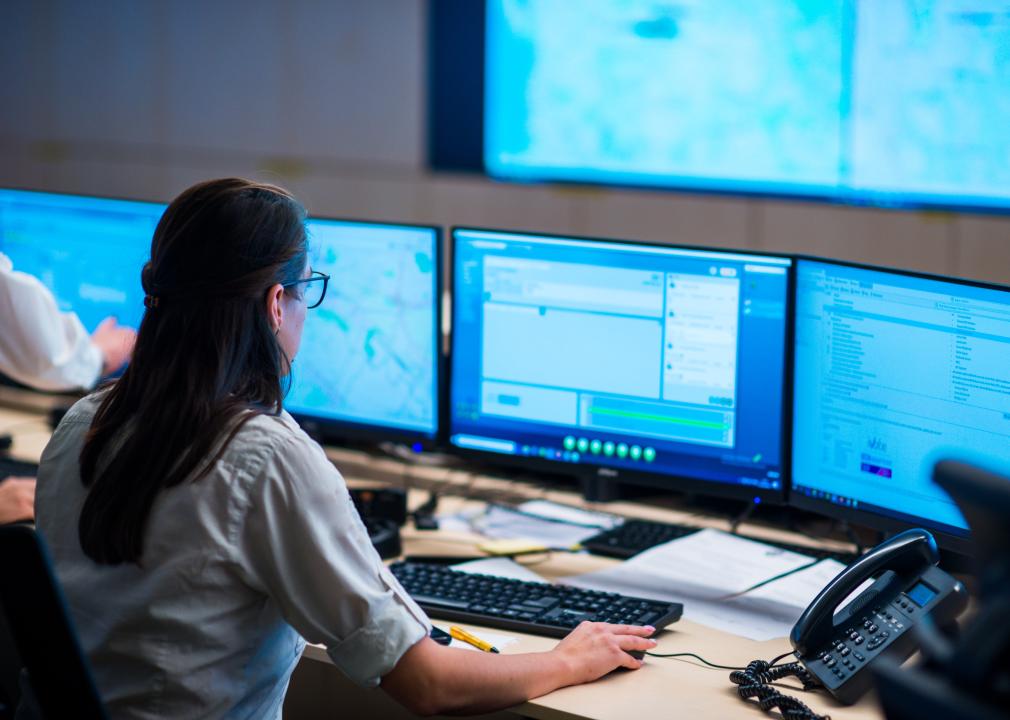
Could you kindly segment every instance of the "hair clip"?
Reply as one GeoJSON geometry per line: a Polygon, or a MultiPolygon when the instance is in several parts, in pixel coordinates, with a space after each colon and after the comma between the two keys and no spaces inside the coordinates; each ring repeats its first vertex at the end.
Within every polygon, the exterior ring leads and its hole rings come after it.
{"type": "Polygon", "coordinates": [[[152,309],[158,307],[159,303],[159,298],[156,296],[148,294],[149,295],[145,295],[144,302],[145,307],[152,309]]]}

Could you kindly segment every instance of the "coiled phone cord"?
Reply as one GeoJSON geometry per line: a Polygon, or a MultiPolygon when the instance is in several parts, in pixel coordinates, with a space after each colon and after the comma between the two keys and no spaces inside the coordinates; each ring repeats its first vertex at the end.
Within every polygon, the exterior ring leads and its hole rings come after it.
{"type": "Polygon", "coordinates": [[[737,691],[744,702],[756,697],[758,706],[768,714],[777,707],[785,720],[830,720],[830,716],[817,714],[808,706],[796,698],[783,694],[769,684],[784,677],[795,676],[800,680],[805,692],[821,686],[820,684],[798,661],[775,667],[776,662],[793,653],[788,653],[770,662],[759,660],[751,661],[745,670],[736,670],[730,674],[730,680],[738,686],[737,691]]]}

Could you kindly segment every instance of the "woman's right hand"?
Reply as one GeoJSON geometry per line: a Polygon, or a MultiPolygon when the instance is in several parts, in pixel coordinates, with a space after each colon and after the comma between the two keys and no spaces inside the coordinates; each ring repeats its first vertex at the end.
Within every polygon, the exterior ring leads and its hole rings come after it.
{"type": "Polygon", "coordinates": [[[590,682],[619,667],[639,669],[643,662],[629,654],[629,651],[645,652],[656,647],[656,641],[649,637],[655,632],[655,628],[648,626],[621,625],[583,621],[551,651],[563,659],[571,674],[570,684],[590,682]]]}

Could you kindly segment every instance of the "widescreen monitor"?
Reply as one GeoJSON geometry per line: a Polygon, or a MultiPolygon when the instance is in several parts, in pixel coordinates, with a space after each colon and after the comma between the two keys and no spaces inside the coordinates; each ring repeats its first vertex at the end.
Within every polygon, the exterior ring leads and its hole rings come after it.
{"type": "Polygon", "coordinates": [[[434,441],[439,432],[440,345],[439,341],[441,256],[439,230],[432,227],[313,218],[307,220],[311,267],[331,276],[323,304],[307,312],[300,350],[292,367],[292,385],[284,403],[287,410],[324,437],[373,440],[434,441]]]}
{"type": "Polygon", "coordinates": [[[524,181],[569,181],[822,198],[862,204],[1010,209],[1010,53],[1010,0],[809,0],[713,0],[659,4],[650,0],[487,0],[486,11],[484,94],[484,166],[493,176],[524,181]]]}
{"type": "Polygon", "coordinates": [[[10,259],[14,269],[37,277],[52,291],[61,310],[75,312],[87,330],[92,333],[103,319],[112,316],[121,324],[136,329],[143,315],[142,267],[149,258],[154,230],[165,208],[165,204],[21,190],[3,189],[0,193],[0,251],[10,259]]]}
{"type": "Polygon", "coordinates": [[[1010,457],[1010,288],[981,285],[961,281],[810,259],[797,260],[791,501],[798,506],[887,530],[918,526],[934,531],[943,545],[963,548],[968,526],[955,504],[931,479],[934,465],[940,459],[956,459],[1006,470],[1010,457]]]}
{"type": "Polygon", "coordinates": [[[458,451],[509,464],[526,464],[563,473],[595,476],[677,490],[774,500],[783,498],[783,392],[791,259],[784,257],[623,242],[459,228],[453,230],[453,309],[449,425],[449,442],[458,451]]]}

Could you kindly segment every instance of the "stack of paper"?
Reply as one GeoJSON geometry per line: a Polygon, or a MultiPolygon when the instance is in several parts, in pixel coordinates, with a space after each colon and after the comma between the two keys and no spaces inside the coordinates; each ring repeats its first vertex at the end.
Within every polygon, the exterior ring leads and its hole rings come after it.
{"type": "Polygon", "coordinates": [[[606,528],[613,527],[616,521],[612,516],[539,500],[524,503],[514,508],[490,504],[485,511],[473,514],[439,517],[440,527],[445,530],[458,530],[473,531],[490,538],[523,540],[552,549],[569,549],[606,528]]]}

